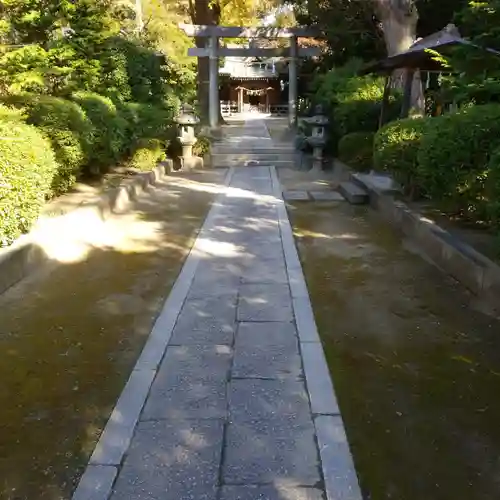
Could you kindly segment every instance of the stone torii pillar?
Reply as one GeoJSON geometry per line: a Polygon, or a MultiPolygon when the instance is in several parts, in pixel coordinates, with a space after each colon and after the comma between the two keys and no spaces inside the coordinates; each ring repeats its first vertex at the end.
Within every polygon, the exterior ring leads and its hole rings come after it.
{"type": "Polygon", "coordinates": [[[209,116],[209,122],[210,128],[214,129],[218,126],[219,114],[219,90],[218,77],[219,73],[218,62],[218,49],[219,41],[217,36],[213,35],[207,39],[209,52],[209,100],[208,98],[209,108],[208,112],[209,116]]]}
{"type": "Polygon", "coordinates": [[[218,64],[218,57],[284,57],[290,59],[289,68],[289,121],[292,126],[296,125],[298,80],[297,63],[297,57],[313,57],[319,55],[320,51],[317,47],[298,49],[297,37],[312,37],[323,36],[316,28],[308,27],[281,28],[265,27],[248,28],[248,27],[204,25],[194,25],[180,24],[179,27],[189,36],[207,38],[206,48],[192,48],[188,49],[188,55],[198,57],[209,57],[209,121],[210,127],[214,128],[218,126],[219,109],[218,84],[219,69],[218,64]],[[290,47],[285,49],[275,48],[219,48],[218,38],[289,38],[291,42],[290,47]]]}
{"type": "Polygon", "coordinates": [[[297,41],[297,37],[294,36],[290,38],[289,68],[288,102],[288,109],[289,125],[293,127],[296,123],[297,117],[297,90],[298,86],[297,67],[297,58],[298,52],[297,41]]]}

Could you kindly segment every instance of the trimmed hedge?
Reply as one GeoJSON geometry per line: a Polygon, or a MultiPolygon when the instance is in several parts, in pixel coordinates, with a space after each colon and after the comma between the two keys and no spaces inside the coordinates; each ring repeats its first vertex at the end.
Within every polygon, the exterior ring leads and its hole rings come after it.
{"type": "Polygon", "coordinates": [[[403,187],[406,193],[413,197],[424,189],[418,175],[418,152],[425,132],[429,123],[433,118],[410,118],[389,123],[380,129],[375,136],[373,158],[373,166],[375,170],[390,172],[403,187]]]}
{"type": "Polygon", "coordinates": [[[58,167],[50,142],[42,133],[33,126],[14,118],[13,114],[7,111],[2,106],[0,116],[0,246],[5,246],[13,242],[16,238],[29,229],[38,216],[46,197],[50,192],[52,182],[58,167]]]}
{"type": "Polygon", "coordinates": [[[114,103],[109,98],[90,92],[77,92],[72,95],[72,99],[80,105],[85,111],[95,128],[94,140],[92,146],[92,152],[89,158],[89,173],[97,173],[105,171],[113,164],[119,161],[123,156],[128,146],[127,142],[129,129],[127,121],[124,117],[120,115],[114,103]]]}
{"type": "Polygon", "coordinates": [[[66,192],[73,186],[83,167],[88,161],[92,153],[92,146],[94,141],[95,131],[93,124],[87,117],[84,111],[78,104],[64,99],[48,96],[38,96],[25,99],[28,112],[27,122],[36,126],[46,134],[51,141],[58,165],[58,169],[52,184],[53,195],[57,195],[66,192]]]}
{"type": "Polygon", "coordinates": [[[476,219],[486,217],[485,183],[488,177],[488,164],[493,153],[500,144],[500,104],[492,104],[471,107],[457,113],[441,116],[430,121],[423,136],[418,153],[418,175],[428,194],[431,198],[445,201],[448,210],[463,214],[476,219]]]}
{"type": "Polygon", "coordinates": [[[346,163],[355,170],[363,172],[370,171],[372,167],[373,154],[374,134],[373,132],[355,132],[345,135],[339,142],[338,148],[339,152],[339,159],[346,163]]]}
{"type": "Polygon", "coordinates": [[[162,142],[157,139],[144,139],[138,142],[138,146],[130,161],[130,167],[143,171],[151,170],[158,162],[166,159],[166,155],[162,146],[162,142]]]}

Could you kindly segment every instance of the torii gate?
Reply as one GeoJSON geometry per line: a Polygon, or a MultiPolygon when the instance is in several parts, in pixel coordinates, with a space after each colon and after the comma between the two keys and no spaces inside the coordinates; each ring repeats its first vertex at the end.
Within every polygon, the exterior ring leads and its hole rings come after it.
{"type": "Polygon", "coordinates": [[[317,37],[321,36],[317,29],[308,27],[278,28],[259,27],[255,28],[221,26],[213,25],[198,25],[180,24],[179,26],[188,36],[206,38],[205,48],[189,48],[188,56],[203,57],[209,57],[209,124],[211,128],[217,127],[219,114],[218,61],[219,56],[246,57],[285,57],[289,59],[289,93],[288,104],[290,125],[295,125],[297,116],[297,57],[312,57],[320,54],[320,49],[315,47],[311,48],[298,48],[297,37],[317,37]],[[219,48],[219,38],[286,38],[290,40],[290,46],[284,49],[262,48],[219,48]]]}

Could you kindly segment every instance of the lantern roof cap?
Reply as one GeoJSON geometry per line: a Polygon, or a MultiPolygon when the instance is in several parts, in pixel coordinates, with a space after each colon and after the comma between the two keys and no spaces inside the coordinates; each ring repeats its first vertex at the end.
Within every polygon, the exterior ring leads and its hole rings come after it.
{"type": "Polygon", "coordinates": [[[194,113],[193,107],[187,104],[182,105],[178,115],[174,118],[174,122],[180,125],[194,125],[199,123],[199,119],[194,113]]]}

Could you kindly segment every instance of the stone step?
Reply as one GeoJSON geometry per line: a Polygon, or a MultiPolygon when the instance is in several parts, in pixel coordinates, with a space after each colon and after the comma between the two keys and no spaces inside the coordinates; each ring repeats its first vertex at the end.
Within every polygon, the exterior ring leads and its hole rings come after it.
{"type": "Polygon", "coordinates": [[[350,181],[346,181],[341,183],[338,190],[345,197],[349,203],[354,204],[364,204],[368,202],[368,195],[366,191],[357,185],[350,181]]]}
{"type": "Polygon", "coordinates": [[[297,157],[296,153],[292,152],[276,153],[242,153],[238,152],[228,153],[224,153],[212,152],[211,154],[213,161],[217,162],[224,161],[239,161],[256,160],[269,162],[276,161],[295,161],[297,157]]]}
{"type": "Polygon", "coordinates": [[[222,167],[245,166],[274,166],[277,168],[293,168],[297,164],[295,160],[270,160],[255,158],[238,159],[228,160],[224,158],[218,159],[212,156],[211,161],[212,167],[222,167]]]}
{"type": "Polygon", "coordinates": [[[211,150],[213,154],[294,154],[297,150],[293,147],[289,147],[275,146],[267,148],[257,147],[252,147],[244,144],[240,145],[230,145],[226,144],[222,145],[216,144],[212,144],[211,150]]]}

